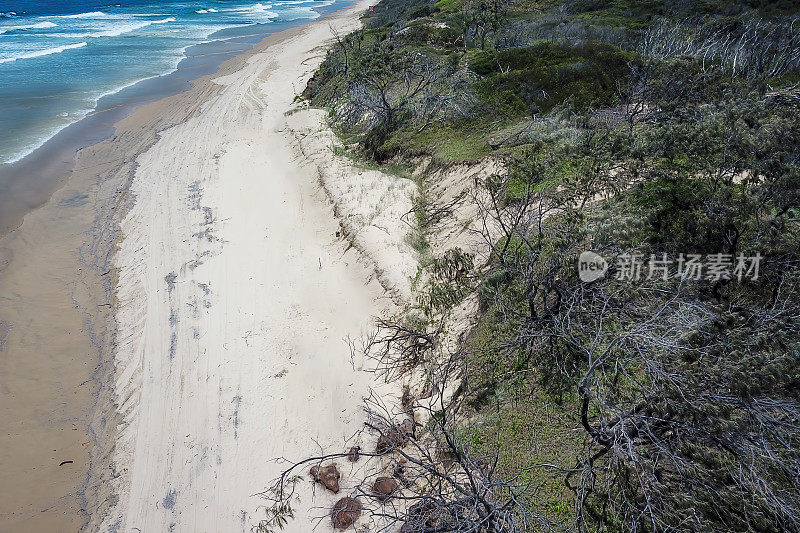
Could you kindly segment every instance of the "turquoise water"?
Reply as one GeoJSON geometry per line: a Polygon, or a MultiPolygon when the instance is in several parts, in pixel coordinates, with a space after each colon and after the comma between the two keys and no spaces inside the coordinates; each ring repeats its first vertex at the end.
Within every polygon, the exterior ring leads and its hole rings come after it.
{"type": "Polygon", "coordinates": [[[286,26],[317,18],[335,0],[281,0],[259,2],[231,0],[179,1],[164,2],[132,0],[111,4],[90,0],[35,1],[31,0],[0,0],[0,163],[14,162],[31,152],[60,130],[91,112],[100,98],[142,80],[174,71],[190,46],[211,41],[234,41],[244,35],[267,34],[286,26]]]}

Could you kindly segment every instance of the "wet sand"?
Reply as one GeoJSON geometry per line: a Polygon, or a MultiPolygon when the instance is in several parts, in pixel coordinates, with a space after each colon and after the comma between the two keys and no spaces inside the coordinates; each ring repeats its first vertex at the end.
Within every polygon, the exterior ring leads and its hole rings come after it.
{"type": "Polygon", "coordinates": [[[0,274],[0,320],[3,324],[5,342],[0,352],[0,485],[0,531],[75,531],[83,522],[80,491],[86,477],[93,440],[87,428],[96,388],[91,378],[98,360],[98,347],[91,342],[95,334],[87,320],[104,296],[96,291],[103,285],[96,268],[81,265],[78,248],[92,224],[91,215],[85,207],[89,200],[78,181],[54,195],[50,203],[26,218],[22,227],[0,241],[0,253],[8,262],[0,274]]]}

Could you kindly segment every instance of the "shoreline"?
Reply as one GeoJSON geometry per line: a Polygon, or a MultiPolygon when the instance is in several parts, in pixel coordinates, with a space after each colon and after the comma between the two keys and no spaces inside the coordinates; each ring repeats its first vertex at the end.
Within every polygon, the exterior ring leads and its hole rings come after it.
{"type": "MultiPolygon", "coordinates": [[[[365,9],[367,2],[356,2],[317,20],[266,37],[249,50],[223,62],[217,71],[194,80],[190,89],[140,106],[115,125],[115,135],[83,148],[76,155],[74,165],[63,185],[55,190],[45,204],[31,211],[14,230],[0,237],[0,274],[5,284],[0,290],[0,298],[7,300],[11,290],[29,297],[35,290],[37,271],[52,282],[63,294],[62,303],[53,308],[52,324],[20,326],[19,319],[26,313],[22,306],[9,316],[9,309],[0,310],[0,324],[12,324],[11,333],[1,331],[6,352],[36,354],[40,346],[29,346],[29,331],[46,338],[53,352],[41,357],[39,381],[57,383],[59,390],[44,398],[37,386],[31,387],[28,396],[5,406],[7,420],[26,419],[23,405],[35,412],[57,400],[65,414],[43,422],[40,433],[65,435],[65,430],[56,427],[65,419],[74,427],[68,438],[54,441],[58,458],[42,475],[49,481],[59,476],[56,490],[40,480],[25,488],[25,471],[38,460],[35,446],[28,452],[32,457],[4,474],[23,478],[23,485],[0,513],[0,519],[12,531],[83,528],[91,530],[100,516],[118,502],[118,495],[106,489],[121,473],[110,468],[118,443],[114,438],[118,421],[113,406],[117,399],[112,388],[116,372],[112,350],[117,344],[114,317],[118,272],[113,263],[113,252],[122,239],[117,230],[118,222],[135,203],[129,191],[138,166],[137,158],[156,143],[164,130],[182,124],[201,111],[201,107],[213,97],[218,89],[212,80],[237,72],[252,57],[305,32],[311,26],[326,28],[332,19],[346,19],[349,24],[359,23],[355,15],[365,9]],[[84,464],[88,473],[78,488],[70,489],[76,475],[66,473],[65,468],[77,470],[84,464]],[[63,244],[58,252],[42,249],[42,243],[52,239],[63,244]],[[82,400],[76,400],[74,391],[69,402],[61,404],[67,390],[81,390],[82,400]],[[81,346],[64,350],[64,338],[81,346]],[[40,500],[53,494],[64,494],[49,503],[40,500]],[[57,369],[47,374],[46,362],[57,369]],[[61,466],[57,460],[73,461],[61,466]],[[88,434],[79,428],[88,426],[88,434]]],[[[10,428],[8,446],[4,446],[4,455],[13,460],[28,441],[26,430],[10,428]]],[[[363,265],[356,268],[368,280],[370,269],[363,265]]],[[[38,448],[48,448],[51,438],[45,438],[38,448]]],[[[52,300],[52,292],[48,294],[32,301],[52,300]]],[[[347,246],[339,245],[338,252],[345,255],[347,246]]]]}
{"type": "Polygon", "coordinates": [[[142,106],[188,91],[195,81],[218,71],[223,63],[248,52],[269,36],[316,22],[350,5],[349,0],[335,0],[330,5],[318,7],[319,19],[300,19],[277,23],[232,26],[215,31],[201,42],[186,46],[182,52],[183,56],[172,70],[140,79],[107,92],[98,98],[94,107],[79,119],[56,130],[29,152],[12,162],[0,163],[0,238],[8,234],[20,225],[25,215],[46,204],[52,195],[65,184],[76,155],[79,151],[114,136],[115,125],[142,106]],[[251,28],[262,28],[263,31],[249,32],[251,28]]]}

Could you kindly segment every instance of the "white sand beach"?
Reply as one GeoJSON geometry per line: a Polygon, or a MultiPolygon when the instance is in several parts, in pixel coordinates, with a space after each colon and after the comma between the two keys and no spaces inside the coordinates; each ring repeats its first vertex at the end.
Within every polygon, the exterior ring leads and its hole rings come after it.
{"type": "MultiPolygon", "coordinates": [[[[121,239],[114,262],[117,271],[116,396],[121,414],[118,439],[108,460],[115,475],[99,489],[105,509],[91,514],[90,531],[249,531],[263,516],[263,499],[258,495],[285,466],[275,458],[300,459],[322,450],[342,450],[363,423],[361,399],[378,384],[359,357],[352,357],[348,341],[367,333],[374,317],[401,303],[416,264],[403,239],[406,229],[399,217],[410,209],[411,183],[374,172],[366,174],[333,157],[321,112],[310,110],[288,113],[324,54],[333,27],[341,33],[355,28],[367,4],[363,1],[339,13],[283,35],[274,36],[241,59],[237,69],[205,81],[195,92],[203,95],[189,119],[160,133],[158,141],[138,158],[130,191],[134,202],[121,224],[121,239]],[[344,240],[335,211],[342,217],[357,216],[354,237],[344,240]],[[377,251],[378,266],[368,254],[377,251]]],[[[298,515],[286,531],[329,530],[326,514],[335,497],[304,483],[298,515]]]]}

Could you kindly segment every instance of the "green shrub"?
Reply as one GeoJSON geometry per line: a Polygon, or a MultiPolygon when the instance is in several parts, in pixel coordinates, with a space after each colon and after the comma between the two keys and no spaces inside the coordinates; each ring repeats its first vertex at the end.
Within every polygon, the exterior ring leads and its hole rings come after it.
{"type": "Polygon", "coordinates": [[[523,114],[521,104],[525,106],[525,113],[544,113],[567,100],[578,110],[613,104],[619,86],[626,83],[630,74],[630,65],[639,62],[634,54],[627,53],[612,45],[594,42],[576,46],[544,41],[527,47],[498,51],[485,51],[472,53],[468,59],[469,69],[484,77],[476,85],[477,92],[491,108],[506,116],[523,114]]]}

